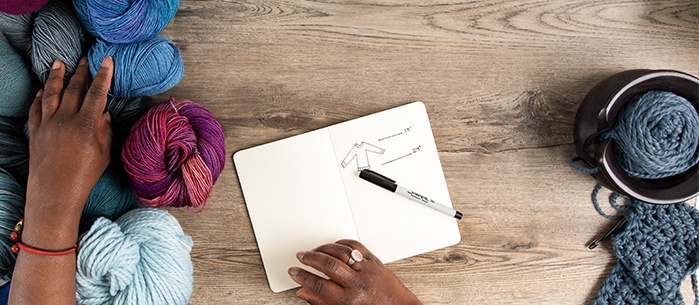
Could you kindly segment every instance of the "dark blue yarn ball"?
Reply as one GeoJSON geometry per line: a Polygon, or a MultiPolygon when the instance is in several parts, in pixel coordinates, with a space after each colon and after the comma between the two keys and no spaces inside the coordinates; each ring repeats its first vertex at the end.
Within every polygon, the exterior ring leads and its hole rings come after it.
{"type": "Polygon", "coordinates": [[[21,185],[25,185],[28,173],[29,147],[28,141],[24,134],[21,123],[15,119],[4,117],[0,117],[0,168],[4,169],[12,175],[21,185]]]}

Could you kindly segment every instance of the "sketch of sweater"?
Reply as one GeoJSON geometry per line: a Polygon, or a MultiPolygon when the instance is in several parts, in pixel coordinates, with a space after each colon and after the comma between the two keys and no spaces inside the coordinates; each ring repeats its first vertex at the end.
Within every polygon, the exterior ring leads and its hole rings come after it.
{"type": "Polygon", "coordinates": [[[371,144],[362,141],[361,143],[355,143],[352,147],[347,155],[341,163],[342,167],[345,168],[349,165],[352,160],[356,160],[357,170],[370,169],[368,154],[370,152],[378,154],[383,154],[385,150],[381,148],[371,144]]]}

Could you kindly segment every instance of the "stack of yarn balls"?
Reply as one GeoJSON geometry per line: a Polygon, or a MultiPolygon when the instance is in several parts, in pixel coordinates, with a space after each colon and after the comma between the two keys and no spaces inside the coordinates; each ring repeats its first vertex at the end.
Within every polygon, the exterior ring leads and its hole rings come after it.
{"type": "Polygon", "coordinates": [[[11,280],[16,256],[10,249],[13,242],[9,236],[16,222],[23,217],[29,158],[29,137],[26,125],[29,106],[37,90],[43,87],[54,60],[59,59],[65,64],[67,73],[64,82],[68,82],[82,56],[87,56],[93,78],[101,61],[107,56],[114,58],[114,74],[106,109],[112,116],[112,160],[89,195],[81,220],[81,236],[78,242],[77,299],[80,304],[110,303],[117,304],[151,303],[170,304],[186,304],[192,291],[191,238],[185,235],[174,217],[164,210],[138,206],[203,208],[213,186],[223,169],[225,161],[223,128],[210,111],[192,101],[170,99],[151,107],[147,97],[165,92],[179,83],[184,73],[183,61],[178,48],[171,40],[157,35],[174,18],[180,0],[135,0],[129,1],[71,0],[0,0],[0,141],[0,278],[11,280]]]}

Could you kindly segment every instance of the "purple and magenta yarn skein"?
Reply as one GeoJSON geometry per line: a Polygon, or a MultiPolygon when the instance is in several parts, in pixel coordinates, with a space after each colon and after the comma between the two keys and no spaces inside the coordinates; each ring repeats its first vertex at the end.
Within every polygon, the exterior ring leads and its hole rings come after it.
{"type": "Polygon", "coordinates": [[[156,207],[166,206],[177,207],[187,206],[200,210],[204,208],[207,199],[225,164],[225,154],[224,135],[221,125],[210,111],[193,101],[172,99],[160,103],[149,110],[134,126],[122,149],[122,160],[138,200],[146,205],[156,207]]]}

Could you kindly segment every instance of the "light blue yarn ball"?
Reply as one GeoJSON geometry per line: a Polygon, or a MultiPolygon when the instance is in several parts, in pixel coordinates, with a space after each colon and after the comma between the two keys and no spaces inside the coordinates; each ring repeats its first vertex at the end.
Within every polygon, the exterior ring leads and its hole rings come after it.
{"type": "Polygon", "coordinates": [[[10,239],[10,235],[13,231],[16,224],[24,215],[25,197],[25,189],[4,169],[0,168],[0,278],[7,281],[11,279],[16,259],[16,254],[11,251],[11,246],[16,242],[10,239]]]}
{"type": "Polygon", "coordinates": [[[17,52],[12,47],[7,40],[0,38],[0,116],[19,117],[27,116],[29,107],[31,104],[33,87],[32,77],[28,66],[17,52]]]}
{"type": "Polygon", "coordinates": [[[80,231],[83,232],[89,229],[97,218],[101,217],[105,217],[111,220],[115,220],[126,212],[135,208],[138,206],[138,201],[133,192],[126,173],[121,168],[121,173],[117,170],[109,166],[100,177],[96,184],[91,191],[89,195],[80,220],[80,231]]]}
{"type": "Polygon", "coordinates": [[[185,235],[175,217],[164,210],[152,208],[140,208],[129,211],[114,222],[104,218],[98,218],[89,231],[80,237],[78,244],[76,283],[77,304],[186,304],[191,296],[193,280],[193,269],[190,254],[193,245],[191,237],[185,235]]]}
{"type": "Polygon", "coordinates": [[[87,31],[94,36],[112,43],[129,43],[148,40],[158,35],[174,17],[179,5],[180,0],[142,0],[120,1],[88,0],[73,0],[73,5],[80,20],[87,31]]]}
{"type": "Polygon", "coordinates": [[[125,44],[114,44],[98,39],[89,50],[88,57],[93,78],[103,59],[107,56],[113,57],[115,67],[110,95],[127,98],[141,96],[149,96],[165,92],[179,83],[184,74],[184,64],[178,47],[171,41],[165,37],[157,36],[147,41],[125,44]]]}

